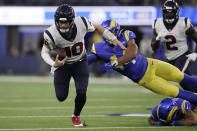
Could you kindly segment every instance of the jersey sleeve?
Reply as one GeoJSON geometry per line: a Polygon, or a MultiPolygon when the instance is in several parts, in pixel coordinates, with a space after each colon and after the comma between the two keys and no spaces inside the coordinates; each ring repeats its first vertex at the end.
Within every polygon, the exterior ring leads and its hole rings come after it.
{"type": "Polygon", "coordinates": [[[54,41],[51,35],[47,29],[44,33],[44,40],[45,42],[43,43],[51,48],[49,49],[53,49],[54,47],[54,41]]]}
{"type": "Polygon", "coordinates": [[[127,41],[133,39],[137,38],[136,37],[135,33],[131,31],[127,30],[124,32],[124,35],[127,41]]]}
{"type": "Polygon", "coordinates": [[[87,32],[91,32],[95,31],[95,27],[93,25],[87,18],[82,16],[83,17],[81,17],[84,24],[86,26],[87,32]]]}

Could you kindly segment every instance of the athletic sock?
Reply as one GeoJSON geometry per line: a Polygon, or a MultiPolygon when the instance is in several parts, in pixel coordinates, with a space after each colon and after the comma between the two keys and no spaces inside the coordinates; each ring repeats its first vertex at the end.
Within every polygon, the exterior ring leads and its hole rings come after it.
{"type": "Polygon", "coordinates": [[[81,111],[84,106],[86,102],[86,93],[78,93],[75,99],[75,105],[74,114],[75,116],[79,116],[81,112],[81,111]]]}
{"type": "Polygon", "coordinates": [[[197,78],[186,74],[184,74],[184,78],[180,83],[180,85],[184,88],[182,89],[188,90],[193,92],[197,92],[197,78]]]}
{"type": "Polygon", "coordinates": [[[196,105],[197,105],[197,95],[191,92],[192,91],[188,91],[180,89],[179,88],[179,93],[177,97],[184,99],[196,105]]]}

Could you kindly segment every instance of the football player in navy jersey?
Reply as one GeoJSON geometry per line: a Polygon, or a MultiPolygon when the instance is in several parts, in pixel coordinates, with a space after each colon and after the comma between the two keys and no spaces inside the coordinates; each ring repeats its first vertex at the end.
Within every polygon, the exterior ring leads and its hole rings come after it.
{"type": "MultiPolygon", "coordinates": [[[[179,17],[179,5],[173,0],[168,0],[163,4],[162,8],[162,12],[163,18],[156,18],[152,25],[154,35],[152,39],[151,45],[154,52],[158,49],[161,41],[167,61],[167,62],[175,66],[181,70],[181,71],[186,73],[190,75],[192,75],[192,74],[189,68],[191,67],[192,62],[196,61],[197,55],[197,46],[195,52],[189,51],[187,41],[187,37],[189,37],[197,43],[197,34],[191,22],[188,18],[183,17],[179,17]]],[[[197,92],[197,90],[193,89],[190,88],[185,85],[181,85],[184,89],[189,90],[196,92],[197,92]]]]}
{"type": "Polygon", "coordinates": [[[184,100],[180,98],[165,98],[157,105],[153,108],[152,109],[152,113],[150,117],[148,119],[150,125],[165,126],[188,126],[197,125],[196,111],[196,105],[193,104],[186,100],[184,100]]]}
{"type": "Polygon", "coordinates": [[[44,44],[41,53],[42,57],[47,64],[51,65],[52,69],[52,72],[54,72],[54,81],[55,91],[57,99],[61,102],[67,98],[69,90],[69,84],[72,76],[74,78],[76,93],[74,112],[72,117],[72,121],[74,126],[83,126],[83,124],[80,120],[79,116],[86,102],[86,94],[88,83],[89,74],[88,69],[87,57],[85,48],[84,43],[84,37],[87,32],[97,31],[105,37],[109,41],[115,45],[121,46],[124,50],[126,48],[117,39],[115,35],[101,26],[96,24],[92,23],[84,17],[75,17],[75,13],[73,8],[66,4],[64,4],[59,6],[55,12],[54,18],[55,20],[55,24],[49,27],[44,33],[44,44]],[[65,49],[66,57],[62,60],[59,59],[59,55],[57,55],[55,60],[51,59],[49,52],[55,48],[61,48],[65,49]]]}
{"type": "Polygon", "coordinates": [[[132,31],[126,30],[120,30],[118,23],[113,20],[107,20],[102,23],[103,27],[109,30],[117,36],[118,40],[122,42],[126,49],[122,49],[119,47],[111,45],[108,41],[104,39],[104,40],[93,44],[91,54],[88,55],[88,63],[90,64],[98,60],[102,60],[106,62],[101,67],[101,71],[105,72],[112,69],[127,77],[133,81],[146,88],[158,94],[171,97],[178,97],[189,101],[197,104],[197,95],[192,92],[180,89],[169,81],[177,82],[178,83],[182,83],[192,88],[197,88],[197,78],[188,75],[183,73],[179,69],[172,65],[168,63],[158,60],[150,58],[147,58],[137,53],[138,49],[135,43],[135,35],[132,31]]]}

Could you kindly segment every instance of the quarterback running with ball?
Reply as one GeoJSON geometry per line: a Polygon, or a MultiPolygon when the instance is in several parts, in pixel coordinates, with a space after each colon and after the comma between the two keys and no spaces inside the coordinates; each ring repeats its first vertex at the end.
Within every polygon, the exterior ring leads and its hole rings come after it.
{"type": "Polygon", "coordinates": [[[66,4],[64,4],[59,6],[55,12],[54,18],[55,20],[55,24],[49,27],[44,33],[44,45],[41,52],[41,56],[47,64],[51,65],[52,69],[54,72],[54,83],[56,96],[59,101],[62,102],[67,98],[69,90],[69,84],[72,76],[73,77],[75,84],[76,91],[75,104],[72,120],[74,126],[83,126],[83,124],[80,120],[79,116],[86,102],[86,95],[88,83],[89,74],[88,69],[87,57],[85,48],[84,43],[84,37],[88,31],[89,32],[98,31],[104,37],[111,42],[116,46],[117,45],[121,46],[124,50],[125,48],[110,31],[103,28],[102,26],[92,23],[84,17],[75,17],[75,13],[73,8],[66,4]],[[64,48],[66,53],[66,57],[62,60],[60,60],[58,54],[54,61],[50,56],[50,50],[55,48],[64,48]]]}

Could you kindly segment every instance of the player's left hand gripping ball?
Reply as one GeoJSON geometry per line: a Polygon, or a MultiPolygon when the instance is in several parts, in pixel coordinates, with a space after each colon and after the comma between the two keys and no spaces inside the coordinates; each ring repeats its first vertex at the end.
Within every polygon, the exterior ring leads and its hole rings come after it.
{"type": "Polygon", "coordinates": [[[101,67],[101,71],[104,73],[105,73],[109,70],[113,68],[118,65],[118,61],[116,60],[112,61],[111,61],[102,65],[101,67]]]}
{"type": "Polygon", "coordinates": [[[187,55],[185,56],[187,56],[189,61],[196,61],[197,57],[197,53],[192,53],[187,55]]]}

